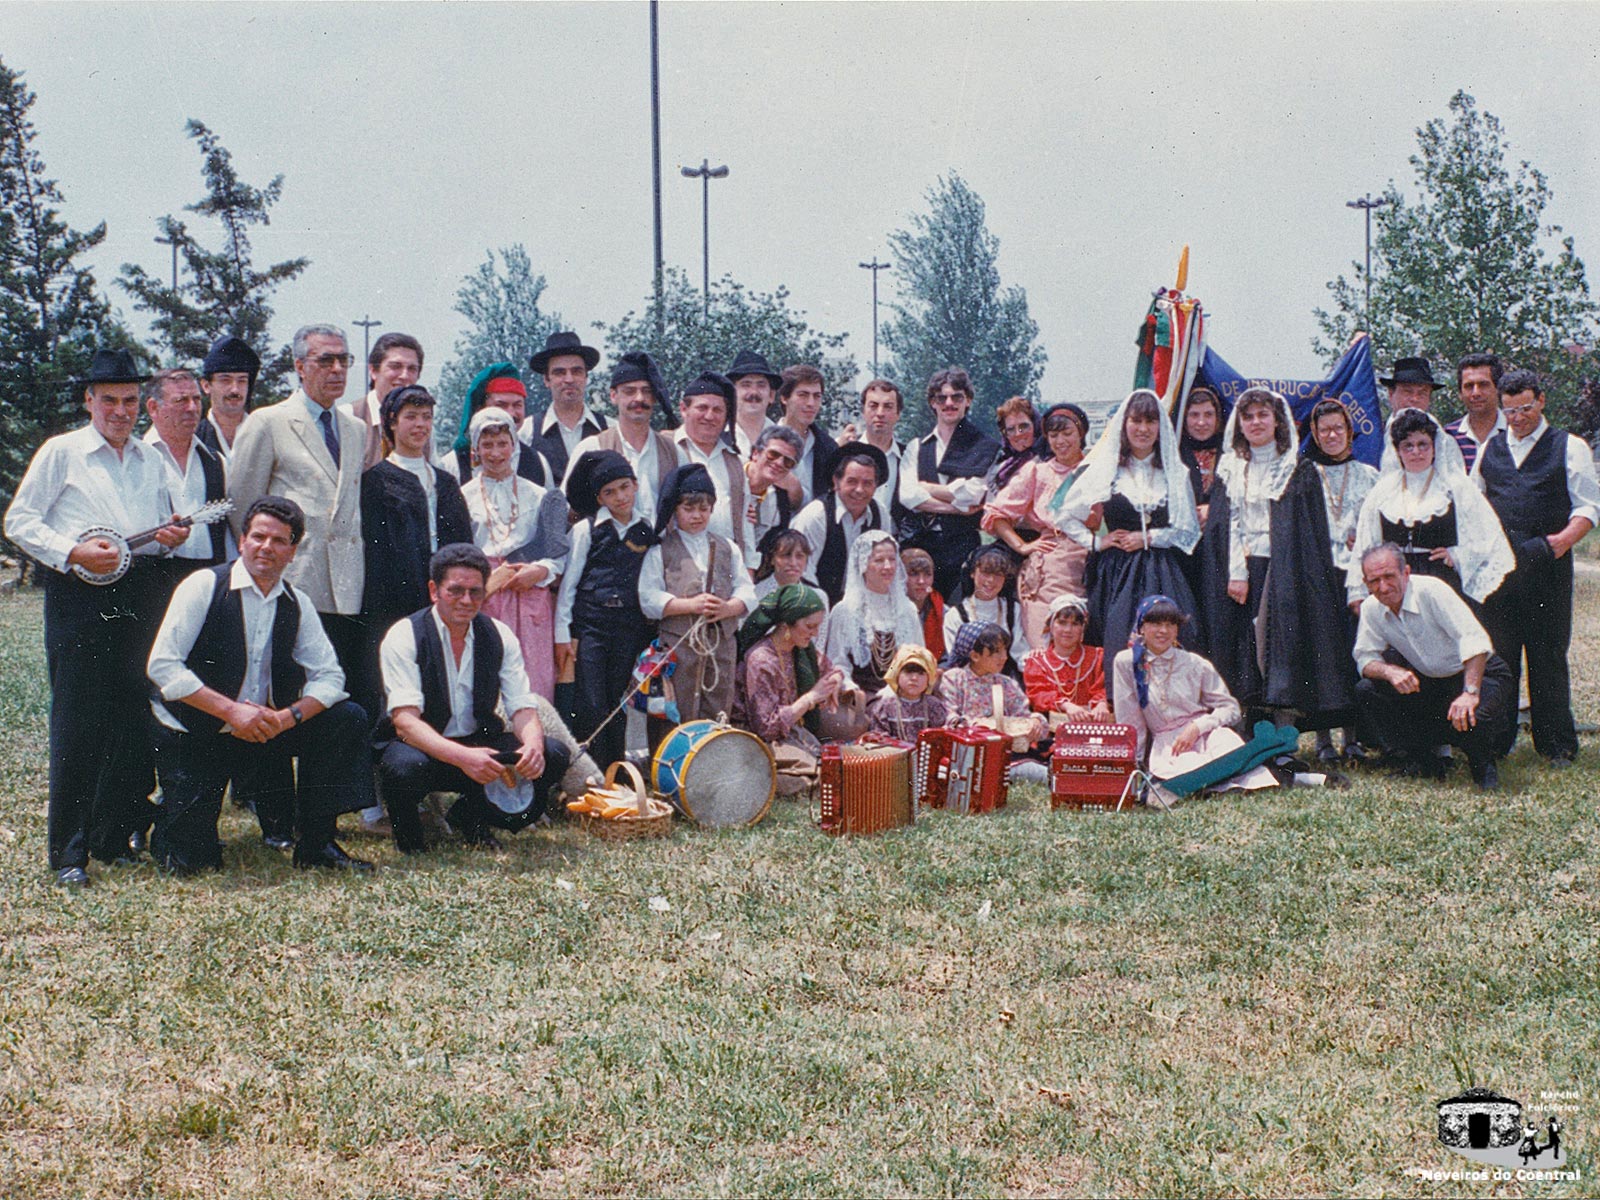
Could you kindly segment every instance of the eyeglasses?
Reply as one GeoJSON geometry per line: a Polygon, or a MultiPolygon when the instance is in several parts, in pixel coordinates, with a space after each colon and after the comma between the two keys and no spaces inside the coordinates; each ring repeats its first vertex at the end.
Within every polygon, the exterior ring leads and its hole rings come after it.
{"type": "Polygon", "coordinates": [[[1535,413],[1540,406],[1536,403],[1507,407],[1503,408],[1503,413],[1508,417],[1523,417],[1535,413]]]}
{"type": "Polygon", "coordinates": [[[325,354],[304,360],[309,364],[325,370],[339,366],[347,369],[353,364],[353,355],[345,353],[343,354],[325,354]]]}
{"type": "Polygon", "coordinates": [[[797,460],[776,450],[769,448],[763,451],[763,456],[766,460],[779,464],[786,470],[791,469],[797,464],[797,460]]]}
{"type": "Polygon", "coordinates": [[[1019,436],[1032,433],[1034,427],[1030,424],[1017,424],[1005,427],[1004,432],[1007,436],[1019,436]]]}
{"type": "Polygon", "coordinates": [[[482,599],[486,596],[486,589],[480,586],[446,585],[440,589],[443,594],[452,599],[461,599],[465,598],[482,599]]]}

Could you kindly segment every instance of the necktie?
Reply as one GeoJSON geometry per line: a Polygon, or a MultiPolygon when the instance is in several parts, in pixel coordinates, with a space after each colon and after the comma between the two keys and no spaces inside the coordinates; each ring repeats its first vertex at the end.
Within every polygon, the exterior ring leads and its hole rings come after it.
{"type": "Polygon", "coordinates": [[[336,467],[340,466],[340,448],[334,428],[332,410],[325,409],[318,418],[322,426],[323,438],[336,467]]]}

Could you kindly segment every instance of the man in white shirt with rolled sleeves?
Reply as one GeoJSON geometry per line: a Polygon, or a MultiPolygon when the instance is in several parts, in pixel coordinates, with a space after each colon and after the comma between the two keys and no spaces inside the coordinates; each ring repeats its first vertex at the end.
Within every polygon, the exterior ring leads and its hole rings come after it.
{"type": "Polygon", "coordinates": [[[1362,603],[1353,654],[1360,679],[1356,691],[1362,742],[1383,747],[1407,773],[1442,779],[1450,760],[1435,758],[1434,747],[1447,743],[1466,751],[1474,784],[1483,791],[1499,788],[1496,759],[1502,755],[1505,729],[1514,718],[1516,691],[1509,667],[1494,652],[1489,636],[1462,598],[1443,580],[1412,575],[1400,548],[1386,542],[1363,555],[1361,567],[1370,594],[1362,603]]]}

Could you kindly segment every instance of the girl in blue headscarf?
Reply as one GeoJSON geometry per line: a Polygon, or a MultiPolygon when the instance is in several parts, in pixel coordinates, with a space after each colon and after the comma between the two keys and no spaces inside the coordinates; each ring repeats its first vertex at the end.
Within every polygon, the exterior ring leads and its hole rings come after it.
{"type": "MultiPolygon", "coordinates": [[[[1180,628],[1191,619],[1170,597],[1159,594],[1145,596],[1137,606],[1130,645],[1115,656],[1113,671],[1115,721],[1137,730],[1139,758],[1157,778],[1168,779],[1195,769],[1245,744],[1230,727],[1240,719],[1241,709],[1212,663],[1178,645],[1180,628]]],[[[1209,790],[1252,789],[1278,786],[1275,778],[1265,767],[1256,767],[1214,786],[1209,790]]]]}

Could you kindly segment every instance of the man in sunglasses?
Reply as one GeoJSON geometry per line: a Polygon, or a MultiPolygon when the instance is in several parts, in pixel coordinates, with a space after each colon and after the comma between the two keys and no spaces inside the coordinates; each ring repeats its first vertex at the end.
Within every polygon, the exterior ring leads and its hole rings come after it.
{"type": "Polygon", "coordinates": [[[296,330],[292,345],[299,386],[285,401],[259,410],[238,430],[228,479],[235,536],[243,538],[242,517],[256,500],[267,494],[292,499],[306,514],[305,536],[284,578],[309,596],[345,674],[346,688],[356,703],[371,713],[377,709],[376,663],[369,663],[373,650],[360,616],[364,585],[364,550],[360,512],[360,483],[368,433],[362,420],[338,402],[344,393],[352,361],[344,331],[334,325],[314,324],[296,330]]]}
{"type": "Polygon", "coordinates": [[[799,434],[786,426],[772,424],[763,429],[756,439],[749,460],[744,466],[747,489],[747,500],[743,533],[747,552],[747,566],[753,571],[760,565],[762,548],[768,535],[778,529],[787,528],[795,509],[783,483],[798,462],[803,449],[803,441],[799,434]]]}

